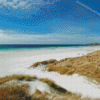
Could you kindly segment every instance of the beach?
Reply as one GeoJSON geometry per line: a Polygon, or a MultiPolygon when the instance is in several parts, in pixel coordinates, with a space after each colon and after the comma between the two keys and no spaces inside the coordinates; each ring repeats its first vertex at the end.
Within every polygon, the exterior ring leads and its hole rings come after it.
{"type": "MultiPolygon", "coordinates": [[[[0,77],[3,77],[15,74],[20,74],[33,76],[34,75],[39,78],[47,78],[52,80],[57,84],[65,89],[74,93],[78,93],[85,97],[100,98],[99,93],[100,95],[100,86],[86,80],[84,76],[79,76],[79,75],[75,73],[75,74],[69,76],[65,75],[60,75],[59,73],[55,72],[42,71],[42,69],[47,65],[41,65],[41,63],[38,67],[34,68],[28,68],[32,65],[37,62],[38,62],[51,59],[56,59],[58,61],[62,59],[67,58],[79,57],[89,54],[87,53],[92,53],[94,51],[100,50],[100,46],[90,46],[88,47],[83,47],[75,48],[77,47],[69,48],[60,48],[48,49],[30,50],[23,50],[17,51],[19,50],[11,51],[0,51],[0,77]]],[[[46,91],[49,93],[49,88],[47,85],[46,91]]],[[[32,88],[32,83],[30,83],[32,88]]],[[[43,86],[41,85],[40,87],[42,88],[43,86]]],[[[41,92],[43,89],[41,90],[40,88],[41,92]]],[[[39,81],[38,83],[40,84],[39,81]]]]}
{"type": "Polygon", "coordinates": [[[92,47],[93,46],[89,47],[75,48],[64,48],[48,49],[32,50],[22,50],[16,51],[18,50],[12,51],[0,51],[0,77],[1,77],[11,74],[15,73],[18,70],[16,69],[20,70],[19,69],[27,68],[33,64],[34,63],[40,61],[52,59],[60,60],[66,58],[72,57],[76,57],[88,54],[88,53],[98,50],[100,50],[100,47],[98,46],[92,47]]]}

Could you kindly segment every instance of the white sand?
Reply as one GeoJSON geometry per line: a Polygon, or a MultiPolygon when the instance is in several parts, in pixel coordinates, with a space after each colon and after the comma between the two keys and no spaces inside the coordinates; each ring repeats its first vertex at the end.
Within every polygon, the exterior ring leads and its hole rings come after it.
{"type": "Polygon", "coordinates": [[[16,80],[11,80],[7,82],[0,86],[1,88],[1,86],[6,87],[8,85],[12,86],[13,84],[13,86],[17,84],[17,85],[21,85],[28,84],[27,88],[30,95],[32,95],[36,90],[37,89],[41,92],[45,92],[50,93],[51,88],[49,88],[51,87],[47,85],[47,84],[37,80],[34,79],[30,81],[23,81],[25,80],[20,81],[16,80]]]}
{"type": "Polygon", "coordinates": [[[23,84],[27,84],[28,82],[29,88],[28,89],[30,94],[33,94],[36,90],[37,89],[42,92],[45,92],[50,93],[50,88],[47,84],[37,80],[33,80],[35,81],[28,81],[30,82],[25,81],[21,81],[23,82],[19,81],[23,84]]]}
{"type": "MultiPolygon", "coordinates": [[[[70,91],[75,92],[81,93],[84,96],[95,97],[99,97],[100,99],[100,91],[99,86],[96,85],[92,83],[90,83],[83,77],[76,74],[72,76],[62,75],[57,74],[59,73],[51,72],[42,72],[40,68],[39,67],[35,69],[31,68],[32,69],[26,69],[30,66],[35,62],[40,61],[51,59],[55,59],[59,60],[65,58],[71,57],[75,57],[85,55],[88,53],[98,50],[100,50],[100,46],[93,46],[95,47],[91,47],[73,48],[67,48],[49,49],[32,50],[18,51],[0,51],[0,77],[7,76],[5,75],[17,74],[21,74],[36,75],[37,77],[44,78],[48,78],[53,80],[59,85],[70,91]]],[[[44,67],[43,65],[42,67],[44,67]]]]}

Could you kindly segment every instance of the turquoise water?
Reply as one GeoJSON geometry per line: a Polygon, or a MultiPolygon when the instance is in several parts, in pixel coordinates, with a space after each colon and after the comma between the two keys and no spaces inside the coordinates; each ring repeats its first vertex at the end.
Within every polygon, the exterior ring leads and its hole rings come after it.
{"type": "Polygon", "coordinates": [[[22,45],[16,44],[17,45],[13,44],[15,45],[0,45],[0,51],[4,51],[15,50],[23,50],[36,49],[50,49],[63,48],[75,48],[86,47],[89,45],[30,45],[20,44],[22,45]]]}

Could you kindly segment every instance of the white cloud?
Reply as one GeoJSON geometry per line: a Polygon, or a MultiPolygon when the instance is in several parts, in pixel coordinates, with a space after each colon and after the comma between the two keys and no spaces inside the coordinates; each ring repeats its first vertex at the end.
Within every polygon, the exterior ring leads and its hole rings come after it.
{"type": "Polygon", "coordinates": [[[39,8],[38,9],[42,7],[43,6],[47,5],[48,4],[54,4],[52,3],[59,1],[57,0],[53,0],[52,2],[49,0],[46,1],[42,0],[9,0],[11,1],[7,0],[0,0],[0,4],[2,8],[3,6],[8,8],[12,7],[10,8],[17,9],[17,8],[26,9],[31,7],[35,8],[39,8]]]}
{"type": "Polygon", "coordinates": [[[2,30],[0,30],[0,40],[6,39],[10,38],[9,39],[13,38],[9,36],[3,33],[5,32],[2,30]]]}
{"type": "Polygon", "coordinates": [[[98,15],[99,17],[100,15],[100,13],[91,8],[84,4],[78,1],[75,2],[82,6],[94,13],[98,15]]]}
{"type": "Polygon", "coordinates": [[[78,44],[87,43],[96,42],[100,42],[100,35],[94,36],[88,36],[80,34],[68,34],[66,33],[67,34],[58,33],[44,34],[40,35],[42,34],[31,34],[33,35],[23,34],[17,33],[16,31],[8,30],[0,30],[0,44],[78,44]],[[11,35],[10,33],[11,31],[11,35]]]}

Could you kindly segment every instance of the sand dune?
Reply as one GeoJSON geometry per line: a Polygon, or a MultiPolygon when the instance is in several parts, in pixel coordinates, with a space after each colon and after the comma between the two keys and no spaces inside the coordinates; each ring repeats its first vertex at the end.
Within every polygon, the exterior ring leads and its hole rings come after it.
{"type": "MultiPolygon", "coordinates": [[[[48,94],[47,91],[49,91],[49,90],[48,86],[42,84],[44,86],[44,90],[46,90],[47,89],[46,94],[41,92],[43,88],[39,88],[39,86],[37,86],[38,91],[37,95],[39,95],[41,99],[49,96],[50,97],[46,100],[54,100],[49,98],[52,98],[55,94],[55,97],[61,97],[57,99],[59,100],[63,100],[63,98],[66,100],[69,98],[75,99],[76,97],[76,100],[91,100],[94,98],[100,98],[100,89],[99,70],[100,62],[99,64],[100,58],[100,51],[96,51],[96,50],[100,50],[100,47],[89,47],[85,48],[81,48],[65,49],[49,50],[51,51],[46,50],[46,54],[42,49],[42,51],[40,50],[35,52],[31,51],[11,52],[8,51],[0,53],[0,73],[1,71],[0,75],[1,77],[4,76],[4,82],[5,80],[5,76],[8,75],[8,76],[14,74],[20,75],[20,74],[25,76],[25,75],[29,77],[30,75],[30,78],[35,75],[37,78],[38,79],[42,78],[43,79],[48,79],[53,81],[54,83],[63,88],[67,91],[70,91],[71,94],[69,95],[70,94],[65,95],[65,94],[62,95],[58,93],[55,93],[55,91],[52,91],[51,94],[48,94]],[[49,59],[57,59],[53,62],[51,62],[49,63],[44,60],[49,61],[49,59]],[[37,63],[34,69],[33,67],[29,68],[32,64],[33,66],[36,61],[37,63]],[[84,98],[88,96],[90,98],[86,99],[84,98]],[[46,68],[46,70],[42,70],[45,68],[46,68]],[[81,96],[79,95],[78,97],[78,94],[81,94],[81,96]],[[43,61],[44,63],[41,62],[43,61]],[[41,95],[38,94],[40,93],[41,95]],[[29,52],[29,56],[28,54],[29,52]]],[[[25,81],[22,82],[27,83],[31,86],[32,89],[32,86],[35,86],[35,84],[40,84],[38,81],[34,82],[30,81],[25,82],[25,81]]],[[[33,89],[31,92],[35,91],[34,88],[33,89]]],[[[48,81],[44,81],[45,84],[48,81]]],[[[33,98],[36,96],[35,93],[33,98]]],[[[0,80],[1,84],[2,82],[2,80],[0,80]]]]}

